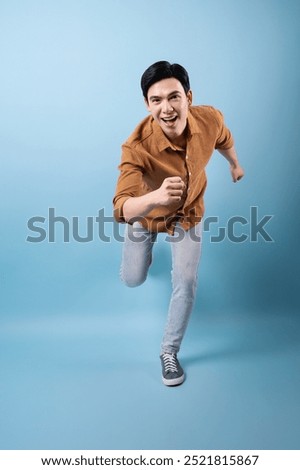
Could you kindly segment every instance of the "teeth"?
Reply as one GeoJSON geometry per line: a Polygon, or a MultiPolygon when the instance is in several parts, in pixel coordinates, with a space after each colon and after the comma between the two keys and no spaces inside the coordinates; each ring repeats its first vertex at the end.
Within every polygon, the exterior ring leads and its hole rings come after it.
{"type": "Polygon", "coordinates": [[[168,118],[163,118],[164,121],[173,121],[176,117],[175,115],[174,117],[168,118]]]}

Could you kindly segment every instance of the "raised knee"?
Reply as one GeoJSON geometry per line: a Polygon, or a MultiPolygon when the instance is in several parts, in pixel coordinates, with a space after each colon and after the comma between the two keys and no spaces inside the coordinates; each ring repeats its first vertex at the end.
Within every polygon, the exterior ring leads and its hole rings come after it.
{"type": "Polygon", "coordinates": [[[121,276],[121,280],[127,287],[131,287],[131,288],[140,286],[141,285],[145,282],[146,278],[147,277],[142,278],[138,278],[138,279],[127,277],[125,278],[121,276]]]}

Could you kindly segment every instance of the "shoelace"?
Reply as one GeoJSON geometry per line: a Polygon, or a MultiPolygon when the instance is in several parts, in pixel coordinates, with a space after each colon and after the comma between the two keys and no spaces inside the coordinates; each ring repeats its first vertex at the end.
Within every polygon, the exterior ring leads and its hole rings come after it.
{"type": "Polygon", "coordinates": [[[175,354],[165,353],[162,356],[163,361],[165,370],[167,371],[174,372],[178,372],[176,357],[176,355],[175,354]]]}

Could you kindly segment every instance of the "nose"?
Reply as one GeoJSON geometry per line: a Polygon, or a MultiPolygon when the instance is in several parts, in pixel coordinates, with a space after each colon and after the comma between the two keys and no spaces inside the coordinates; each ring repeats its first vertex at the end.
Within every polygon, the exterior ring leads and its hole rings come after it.
{"type": "Polygon", "coordinates": [[[162,111],[166,114],[171,114],[169,113],[173,112],[173,106],[172,108],[170,101],[166,99],[167,100],[163,100],[162,105],[162,111]]]}

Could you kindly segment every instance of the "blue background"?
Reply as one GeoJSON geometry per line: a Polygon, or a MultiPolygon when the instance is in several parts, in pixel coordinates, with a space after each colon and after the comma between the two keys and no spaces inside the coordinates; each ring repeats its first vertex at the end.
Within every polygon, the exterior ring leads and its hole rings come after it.
{"type": "MultiPolygon", "coordinates": [[[[299,368],[299,161],[299,1],[192,0],[30,1],[0,1],[0,58],[1,262],[0,268],[1,302],[0,448],[11,449],[299,449],[300,387],[299,368]],[[268,243],[259,236],[257,242],[232,243],[228,238],[221,243],[211,243],[211,235],[217,235],[217,224],[205,235],[197,301],[181,355],[188,379],[182,387],[171,389],[162,386],[158,353],[170,292],[170,252],[162,236],[155,247],[155,259],[146,284],[134,290],[121,286],[118,275],[122,243],[112,239],[104,243],[96,235],[91,243],[63,242],[62,224],[56,224],[56,242],[31,243],[25,240],[32,235],[26,224],[34,216],[48,217],[49,206],[69,221],[79,216],[80,234],[85,236],[87,216],[96,217],[100,208],[110,217],[120,155],[120,146],[146,112],[139,87],[140,76],[146,67],[158,60],[176,61],[188,68],[195,104],[210,104],[222,110],[235,138],[237,150],[246,175],[242,183],[232,184],[227,162],[216,152],[208,166],[209,185],[206,194],[206,216],[219,216],[219,227],[236,214],[249,219],[250,206],[258,206],[259,219],[268,214],[274,216],[266,227],[274,242],[268,243]]],[[[112,236],[113,224],[108,221],[105,226],[106,236],[112,236]]],[[[238,236],[243,231],[241,225],[236,228],[238,236]]]]}

